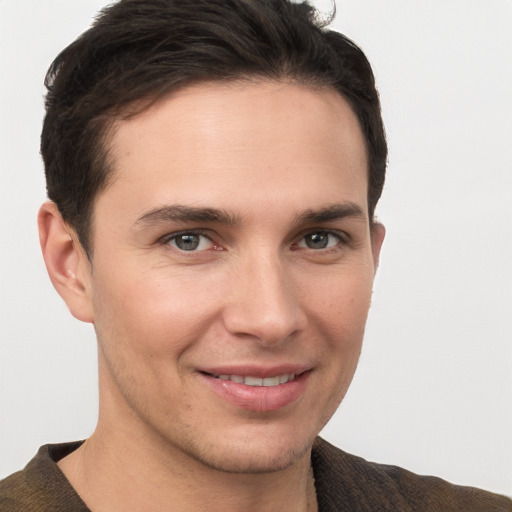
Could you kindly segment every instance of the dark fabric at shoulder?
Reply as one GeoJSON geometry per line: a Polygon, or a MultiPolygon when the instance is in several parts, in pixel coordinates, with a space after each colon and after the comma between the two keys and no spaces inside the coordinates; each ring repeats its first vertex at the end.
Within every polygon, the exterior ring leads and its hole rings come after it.
{"type": "Polygon", "coordinates": [[[371,463],[361,458],[346,453],[321,439],[316,440],[312,454],[312,462],[319,505],[319,512],[340,512],[344,511],[357,512],[383,511],[406,512],[512,512],[512,502],[509,498],[474,488],[453,485],[439,478],[420,476],[398,467],[371,463]]]}
{"type": "Polygon", "coordinates": [[[24,469],[0,481],[0,512],[90,512],[58,467],[55,463],[79,447],[82,442],[75,442],[56,445],[46,445],[41,447],[36,455],[27,465],[24,469]]]}

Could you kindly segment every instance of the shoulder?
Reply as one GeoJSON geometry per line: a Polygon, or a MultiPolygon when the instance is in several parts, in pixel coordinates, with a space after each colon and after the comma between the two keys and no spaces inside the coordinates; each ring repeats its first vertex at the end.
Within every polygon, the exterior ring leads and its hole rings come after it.
{"type": "Polygon", "coordinates": [[[376,464],[342,451],[321,439],[317,439],[313,447],[312,460],[319,503],[321,512],[340,510],[339,506],[344,506],[348,510],[369,511],[373,510],[402,512],[407,511],[441,512],[445,511],[456,512],[512,512],[512,499],[475,488],[454,485],[437,477],[421,476],[396,466],[376,464]]]}
{"type": "Polygon", "coordinates": [[[19,471],[0,481],[0,512],[62,512],[67,511],[88,512],[87,508],[71,486],[59,468],[56,462],[78,447],[82,443],[66,443],[58,445],[46,445],[41,447],[36,455],[23,470],[19,471]]]}
{"type": "Polygon", "coordinates": [[[23,471],[19,471],[0,481],[0,511],[5,512],[13,510],[23,510],[19,507],[23,504],[21,502],[27,494],[27,486],[25,480],[23,471]]]}

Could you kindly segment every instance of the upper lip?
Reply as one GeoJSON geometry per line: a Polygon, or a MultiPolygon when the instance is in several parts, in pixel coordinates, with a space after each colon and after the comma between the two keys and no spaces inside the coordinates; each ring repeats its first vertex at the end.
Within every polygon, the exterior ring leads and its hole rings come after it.
{"type": "Polygon", "coordinates": [[[215,375],[226,375],[249,376],[263,378],[275,377],[280,375],[289,374],[299,375],[313,368],[310,364],[286,364],[269,366],[265,366],[250,364],[243,364],[241,365],[224,365],[203,367],[198,369],[199,372],[215,375]]]}

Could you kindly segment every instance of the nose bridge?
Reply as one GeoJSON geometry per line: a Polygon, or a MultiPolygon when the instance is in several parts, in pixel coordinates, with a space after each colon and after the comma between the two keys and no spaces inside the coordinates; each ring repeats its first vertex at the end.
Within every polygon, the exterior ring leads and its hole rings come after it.
{"type": "Polygon", "coordinates": [[[281,342],[295,332],[303,328],[304,317],[300,307],[300,302],[292,275],[282,261],[278,252],[267,248],[240,260],[236,273],[236,282],[231,284],[235,290],[225,313],[225,323],[229,331],[235,334],[256,337],[263,343],[274,344],[281,342]]]}

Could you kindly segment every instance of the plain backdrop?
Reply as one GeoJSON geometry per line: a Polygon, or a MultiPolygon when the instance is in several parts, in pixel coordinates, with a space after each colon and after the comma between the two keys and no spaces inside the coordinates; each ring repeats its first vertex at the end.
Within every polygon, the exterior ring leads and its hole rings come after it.
{"type": "MultiPolygon", "coordinates": [[[[380,90],[390,149],[387,185],[377,213],[388,229],[359,369],[345,401],[322,435],[346,450],[375,461],[396,464],[423,474],[434,474],[454,482],[512,494],[512,275],[511,191],[512,187],[512,2],[508,0],[338,0],[335,27],[359,43],[372,61],[380,90]]],[[[48,280],[39,250],[35,219],[38,207],[45,197],[43,170],[38,148],[42,116],[43,78],[50,61],[87,26],[105,0],[0,0],[0,478],[25,465],[41,444],[85,438],[95,426],[97,405],[95,340],[92,327],[73,320],[48,280]]],[[[330,1],[318,2],[320,9],[330,10],[330,1]]]]}

